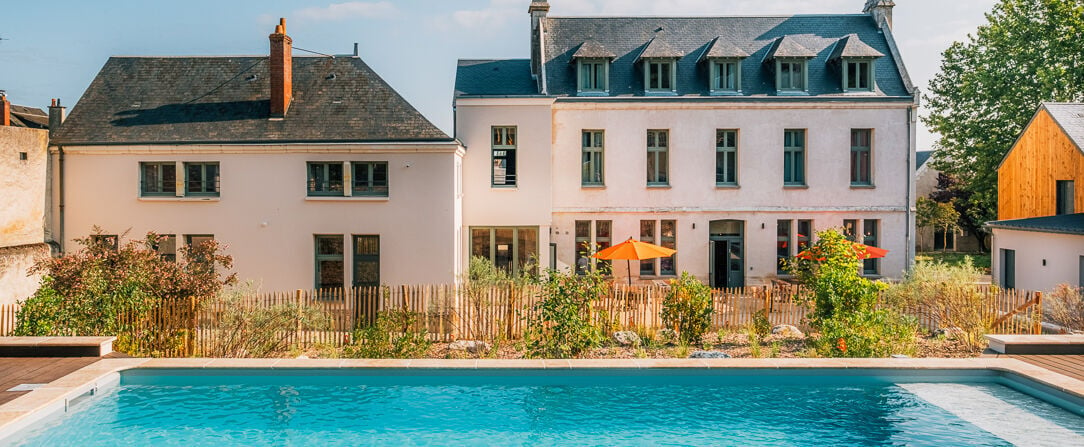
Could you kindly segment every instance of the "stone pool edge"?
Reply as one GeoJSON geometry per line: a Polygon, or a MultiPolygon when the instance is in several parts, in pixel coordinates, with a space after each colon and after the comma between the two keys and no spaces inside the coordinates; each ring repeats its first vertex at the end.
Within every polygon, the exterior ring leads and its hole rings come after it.
{"type": "Polygon", "coordinates": [[[0,440],[46,417],[65,410],[70,402],[118,382],[122,371],[135,368],[152,369],[242,369],[246,368],[273,369],[353,369],[378,368],[486,370],[503,369],[552,369],[559,370],[605,368],[640,369],[850,369],[916,370],[935,369],[958,370],[987,370],[1013,374],[1084,400],[1084,382],[1019,360],[1008,358],[971,358],[961,359],[933,358],[783,359],[581,359],[559,360],[493,359],[271,359],[177,358],[173,359],[117,358],[100,360],[0,406],[0,440]]]}

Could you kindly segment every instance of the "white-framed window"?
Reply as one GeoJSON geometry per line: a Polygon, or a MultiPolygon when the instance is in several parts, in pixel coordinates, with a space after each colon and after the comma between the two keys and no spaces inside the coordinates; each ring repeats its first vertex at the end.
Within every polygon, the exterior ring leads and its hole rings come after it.
{"type": "Polygon", "coordinates": [[[784,131],[784,186],[804,186],[806,181],[805,171],[805,130],[799,129],[788,129],[784,131]]]}
{"type": "Polygon", "coordinates": [[[716,186],[738,186],[738,163],[737,159],[738,153],[738,130],[734,129],[718,129],[716,132],[716,171],[715,180],[716,186]]]}
{"type": "Polygon", "coordinates": [[[741,92],[741,60],[735,59],[713,59],[710,64],[710,93],[717,94],[737,93],[741,92]]]}
{"type": "Polygon", "coordinates": [[[605,93],[609,91],[608,84],[608,79],[609,59],[587,59],[581,58],[577,60],[577,90],[581,93],[605,93]]]}
{"type": "Polygon", "coordinates": [[[669,145],[668,130],[647,130],[647,186],[668,186],[668,149],[669,145]]]}
{"type": "Polygon", "coordinates": [[[650,93],[672,93],[676,92],[676,61],[671,59],[646,59],[644,62],[644,84],[645,92],[650,93]]]}
{"type": "Polygon", "coordinates": [[[582,135],[581,186],[604,186],[604,131],[600,130],[583,130],[582,135]]]}
{"type": "Polygon", "coordinates": [[[803,92],[807,90],[808,78],[807,61],[804,59],[776,59],[776,90],[782,92],[803,92]]]}
{"type": "Polygon", "coordinates": [[[843,92],[862,91],[873,91],[875,86],[874,69],[874,59],[848,59],[843,60],[842,80],[843,92]]]}
{"type": "Polygon", "coordinates": [[[492,157],[491,186],[498,187],[505,187],[516,186],[517,182],[517,126],[492,126],[492,157]]]}

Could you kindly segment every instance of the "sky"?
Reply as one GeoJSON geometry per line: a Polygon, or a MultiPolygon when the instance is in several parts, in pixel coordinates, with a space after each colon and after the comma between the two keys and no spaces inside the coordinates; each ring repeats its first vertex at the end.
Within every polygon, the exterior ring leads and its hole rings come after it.
{"type": "MultiPolygon", "coordinates": [[[[183,1],[113,0],[106,2],[79,0],[42,0],[6,5],[0,19],[0,87],[14,104],[46,108],[51,98],[59,98],[70,110],[110,55],[267,55],[268,37],[280,17],[287,17],[287,33],[293,38],[295,54],[306,54],[301,49],[330,54],[350,54],[357,41],[361,58],[438,127],[452,135],[452,98],[457,58],[529,58],[529,0],[367,0],[363,1],[235,0],[189,0],[183,1]]],[[[912,80],[923,90],[940,68],[941,53],[954,41],[963,40],[981,24],[996,0],[895,0],[893,32],[912,80]]],[[[860,13],[866,0],[551,0],[550,16],[650,15],[665,16],[774,15],[833,13],[860,13]]],[[[918,150],[934,149],[935,137],[919,127],[918,150]]]]}

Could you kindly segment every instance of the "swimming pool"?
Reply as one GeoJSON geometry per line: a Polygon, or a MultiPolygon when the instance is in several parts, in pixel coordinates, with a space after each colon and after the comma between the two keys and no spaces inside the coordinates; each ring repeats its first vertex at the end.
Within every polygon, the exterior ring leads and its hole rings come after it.
{"type": "Polygon", "coordinates": [[[774,445],[1006,445],[1025,443],[1084,445],[1084,410],[1077,399],[1057,401],[1061,407],[1018,391],[1030,385],[987,369],[953,370],[706,368],[643,369],[388,369],[180,369],[131,369],[120,373],[119,383],[71,404],[67,412],[39,422],[5,441],[14,445],[187,445],[774,445]]]}

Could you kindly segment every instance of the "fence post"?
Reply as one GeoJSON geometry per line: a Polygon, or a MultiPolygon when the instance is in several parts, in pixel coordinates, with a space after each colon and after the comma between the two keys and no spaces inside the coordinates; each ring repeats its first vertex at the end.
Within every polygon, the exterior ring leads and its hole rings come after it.
{"type": "Polygon", "coordinates": [[[1041,291],[1035,291],[1036,297],[1036,318],[1033,324],[1033,335],[1042,335],[1043,305],[1043,296],[1041,291]]]}
{"type": "Polygon", "coordinates": [[[297,308],[295,317],[296,323],[296,330],[295,332],[300,339],[302,327],[302,306],[304,291],[300,289],[296,289],[296,302],[297,308]]]}

